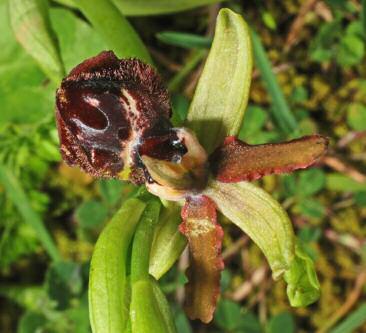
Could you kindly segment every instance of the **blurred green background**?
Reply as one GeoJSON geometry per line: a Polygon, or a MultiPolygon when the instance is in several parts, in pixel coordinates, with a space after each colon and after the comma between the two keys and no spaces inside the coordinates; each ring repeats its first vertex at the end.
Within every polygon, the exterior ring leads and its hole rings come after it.
{"type": "MultiPolygon", "coordinates": [[[[259,36],[255,44],[255,64],[250,101],[239,137],[251,144],[279,141],[291,137],[291,129],[286,128],[286,119],[296,126],[303,135],[317,132],[329,137],[331,145],[328,154],[315,168],[290,175],[265,177],[260,184],[283,204],[290,215],[297,233],[314,259],[321,284],[321,298],[317,303],[306,308],[289,308],[283,281],[274,282],[264,258],[257,247],[233,225],[222,221],[225,231],[223,255],[226,267],[222,277],[222,296],[213,322],[208,325],[188,321],[181,308],[184,297],[184,270],[187,260],[186,254],[160,282],[171,303],[179,333],[202,332],[252,333],[257,332],[280,333],[305,332],[366,332],[366,68],[365,64],[366,20],[366,1],[348,0],[327,0],[241,1],[233,0],[163,15],[127,17],[146,46],[171,93],[175,124],[181,123],[184,119],[214,31],[215,19],[219,9],[224,6],[242,14],[259,36]]],[[[94,180],[76,168],[70,168],[61,161],[54,117],[55,86],[17,42],[9,24],[7,1],[0,1],[0,332],[32,333],[37,332],[90,332],[87,303],[88,268],[95,241],[105,224],[129,193],[134,190],[133,186],[114,180],[94,180]],[[63,261],[53,262],[49,255],[62,257],[63,261]],[[57,249],[49,242],[50,236],[54,239],[57,249]],[[37,228],[43,224],[48,232],[37,228]]],[[[58,38],[62,58],[67,71],[86,58],[110,48],[108,42],[69,1],[49,1],[51,23],[58,38]]]]}

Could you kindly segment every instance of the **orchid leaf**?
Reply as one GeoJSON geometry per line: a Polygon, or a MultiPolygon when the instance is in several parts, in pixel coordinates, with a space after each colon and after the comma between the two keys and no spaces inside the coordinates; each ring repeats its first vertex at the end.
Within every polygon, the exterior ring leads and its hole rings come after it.
{"type": "Polygon", "coordinates": [[[163,31],[156,35],[157,39],[164,43],[180,47],[189,49],[196,48],[201,49],[205,49],[210,47],[212,43],[212,39],[211,38],[194,34],[185,33],[172,31],[163,31]]]}
{"type": "Polygon", "coordinates": [[[180,212],[181,208],[177,203],[170,202],[168,206],[163,208],[159,222],[156,227],[154,239],[150,255],[150,262],[149,273],[157,279],[160,279],[172,266],[180,256],[187,244],[186,238],[179,232],[178,227],[181,222],[180,212]]]}
{"type": "Polygon", "coordinates": [[[191,319],[199,319],[206,323],[211,322],[220,290],[220,273],[224,266],[221,254],[221,248],[223,235],[223,231],[221,227],[217,222],[215,204],[207,196],[202,196],[187,199],[186,203],[182,210],[183,223],[180,227],[181,232],[188,238],[191,261],[188,271],[188,278],[189,282],[186,286],[186,299],[185,306],[186,312],[191,319]]]}
{"type": "Polygon", "coordinates": [[[237,182],[245,180],[255,180],[269,174],[276,174],[290,172],[299,169],[306,168],[315,163],[317,159],[325,153],[328,143],[326,138],[319,135],[313,135],[294,140],[277,144],[250,145],[233,137],[229,137],[225,140],[224,145],[216,150],[212,157],[212,166],[216,179],[223,182],[237,182]]]}
{"type": "Polygon", "coordinates": [[[8,1],[10,18],[11,25],[17,40],[23,47],[37,62],[50,79],[52,79],[57,85],[65,73],[56,36],[52,28],[49,16],[48,2],[45,0],[12,0],[8,1]]]}
{"type": "Polygon", "coordinates": [[[132,332],[146,333],[151,332],[157,332],[166,333],[175,332],[174,324],[165,298],[156,282],[149,276],[149,265],[151,248],[155,227],[159,217],[161,205],[160,201],[156,199],[150,199],[147,204],[136,230],[133,242],[131,260],[131,293],[130,316],[132,332]]]}
{"type": "Polygon", "coordinates": [[[221,1],[219,0],[178,0],[180,1],[172,0],[112,0],[113,2],[124,15],[129,16],[137,16],[158,15],[172,13],[187,10],[201,6],[206,5],[213,4],[221,1]]]}
{"type": "Polygon", "coordinates": [[[105,332],[123,332],[128,320],[128,307],[127,303],[129,294],[129,285],[126,273],[126,263],[128,256],[128,252],[130,245],[136,226],[146,205],[140,200],[134,198],[126,201],[105,228],[99,238],[95,247],[91,263],[89,283],[89,299],[90,321],[94,333],[105,332]]]}
{"type": "Polygon", "coordinates": [[[218,15],[213,43],[199,81],[188,113],[187,124],[196,134],[199,140],[209,154],[223,141],[226,136],[238,134],[247,104],[252,70],[252,51],[250,37],[247,25],[241,16],[228,9],[221,9],[218,15]]]}
{"type": "Polygon", "coordinates": [[[150,255],[154,232],[155,225],[157,224],[159,217],[161,205],[160,201],[155,198],[150,200],[149,200],[143,213],[140,220],[135,233],[134,238],[132,249],[131,264],[131,280],[132,284],[136,281],[142,279],[149,279],[149,267],[150,255]]]}
{"type": "Polygon", "coordinates": [[[263,190],[248,182],[242,182],[234,184],[222,183],[215,180],[211,180],[205,193],[208,196],[214,201],[220,211],[229,219],[247,234],[258,246],[262,250],[268,261],[273,273],[273,277],[276,279],[291,267],[295,249],[294,244],[294,235],[291,223],[286,213],[279,203],[263,190]]]}
{"type": "Polygon", "coordinates": [[[320,293],[320,287],[315,270],[313,261],[303,248],[299,240],[297,240],[295,248],[295,258],[291,264],[290,268],[284,273],[284,278],[288,285],[287,288],[287,294],[291,305],[295,307],[306,306],[313,303],[318,300],[320,293]]]}
{"type": "Polygon", "coordinates": [[[158,332],[161,333],[175,333],[176,331],[172,315],[170,311],[168,303],[155,280],[152,278],[148,279],[143,279],[134,283],[132,288],[130,309],[131,327],[131,332],[142,333],[158,332]]]}
{"type": "Polygon", "coordinates": [[[117,9],[110,0],[100,0],[96,1],[84,0],[78,0],[76,3],[82,12],[88,19],[97,31],[103,38],[108,46],[114,51],[119,58],[126,58],[135,57],[148,63],[152,63],[149,53],[138,35],[131,25],[117,9]]]}

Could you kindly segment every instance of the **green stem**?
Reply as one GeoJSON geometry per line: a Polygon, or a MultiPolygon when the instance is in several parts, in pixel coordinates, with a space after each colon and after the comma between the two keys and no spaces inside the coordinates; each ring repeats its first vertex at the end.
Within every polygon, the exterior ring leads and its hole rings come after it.
{"type": "Polygon", "coordinates": [[[184,80],[189,74],[200,62],[206,55],[207,54],[207,50],[195,50],[189,58],[185,65],[183,67],[171,80],[168,85],[168,90],[171,92],[178,90],[178,89],[184,80]]]}
{"type": "Polygon", "coordinates": [[[149,279],[149,267],[150,255],[154,233],[154,228],[158,221],[160,210],[161,205],[160,201],[153,199],[148,203],[137,227],[135,234],[132,248],[131,267],[131,283],[141,280],[145,280],[149,279]]]}
{"type": "Polygon", "coordinates": [[[273,73],[271,64],[268,58],[260,38],[254,30],[251,30],[251,33],[253,49],[256,65],[260,71],[263,81],[265,84],[273,104],[272,112],[274,117],[280,128],[286,135],[298,134],[298,124],[288,105],[274,73],[273,73]]]}

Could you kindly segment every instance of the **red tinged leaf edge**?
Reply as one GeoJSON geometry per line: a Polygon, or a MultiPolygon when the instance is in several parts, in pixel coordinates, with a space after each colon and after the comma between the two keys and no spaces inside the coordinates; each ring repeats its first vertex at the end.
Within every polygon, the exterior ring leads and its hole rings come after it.
{"type": "Polygon", "coordinates": [[[222,182],[229,183],[244,181],[251,181],[259,179],[266,175],[273,174],[278,174],[291,172],[297,169],[305,169],[312,165],[326,152],[328,145],[328,139],[320,135],[311,135],[286,142],[273,144],[250,145],[240,140],[233,136],[226,138],[223,145],[217,149],[210,157],[210,168],[217,180],[222,182]]]}
{"type": "Polygon", "coordinates": [[[198,197],[191,197],[187,199],[181,213],[183,221],[179,228],[182,233],[187,237],[190,251],[190,266],[187,271],[188,281],[186,285],[186,297],[184,307],[186,312],[190,319],[199,319],[205,323],[211,322],[216,306],[218,297],[220,293],[220,275],[224,267],[224,263],[221,254],[223,231],[221,227],[217,222],[217,215],[215,203],[208,196],[200,196],[198,197]]]}

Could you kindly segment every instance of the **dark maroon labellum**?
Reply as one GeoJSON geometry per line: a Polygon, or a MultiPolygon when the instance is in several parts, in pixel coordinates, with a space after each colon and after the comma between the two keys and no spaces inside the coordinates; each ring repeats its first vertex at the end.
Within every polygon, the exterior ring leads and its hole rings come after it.
{"type": "Polygon", "coordinates": [[[56,118],[61,144],[61,151],[63,159],[70,165],[78,165],[85,171],[96,177],[119,177],[121,172],[126,170],[130,180],[136,183],[141,183],[145,182],[146,171],[139,159],[139,154],[147,154],[153,157],[173,161],[178,160],[186,151],[184,145],[180,142],[171,126],[169,119],[171,112],[168,94],[156,72],[149,66],[136,59],[120,60],[110,51],[105,51],[96,56],[85,61],[73,69],[63,81],[56,94],[56,118]]]}

